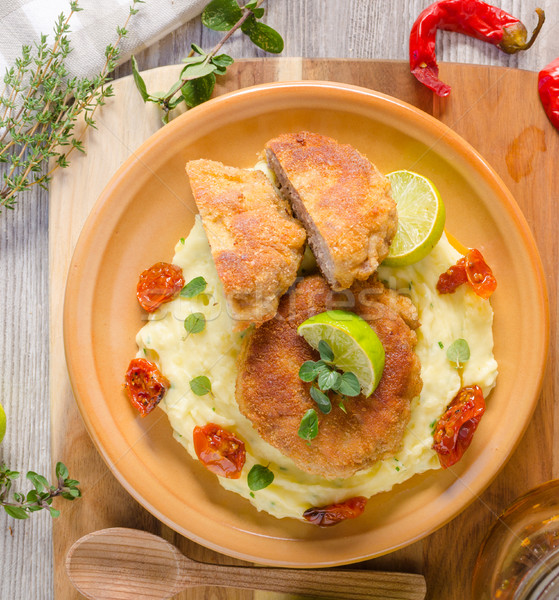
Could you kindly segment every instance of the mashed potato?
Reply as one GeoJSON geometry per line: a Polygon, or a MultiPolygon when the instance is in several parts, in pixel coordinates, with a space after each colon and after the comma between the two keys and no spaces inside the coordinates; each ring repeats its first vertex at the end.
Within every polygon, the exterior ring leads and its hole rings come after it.
{"type": "Polygon", "coordinates": [[[461,286],[454,294],[439,295],[435,288],[438,276],[460,257],[444,236],[429,256],[414,265],[398,269],[380,267],[379,276],[389,287],[407,293],[418,308],[421,323],[416,350],[422,365],[423,391],[412,403],[411,416],[400,451],[392,458],[381,461],[347,479],[326,480],[303,472],[288,458],[260,438],[248,419],[241,414],[235,401],[236,358],[241,346],[243,333],[233,333],[233,325],[201,222],[198,217],[189,237],[177,243],[173,263],[182,267],[185,282],[202,275],[208,283],[205,293],[191,299],[179,297],[150,314],[149,321],[137,334],[138,356],[154,359],[172,385],[159,405],[167,414],[177,439],[196,461],[192,437],[194,427],[213,422],[236,433],[246,444],[246,463],[240,479],[217,478],[222,486],[245,497],[259,510],[263,510],[279,518],[288,517],[301,519],[304,511],[311,506],[322,506],[356,496],[370,497],[427,470],[440,468],[437,455],[433,450],[432,428],[462,385],[479,384],[486,398],[496,382],[497,364],[493,357],[492,310],[489,302],[481,299],[467,286],[461,286]],[[459,337],[469,342],[471,356],[463,370],[461,383],[459,373],[447,360],[446,348],[459,337]],[[254,464],[267,465],[275,475],[273,483],[264,489],[252,493],[247,486],[247,475],[254,464]],[[199,334],[186,334],[183,320],[193,312],[202,312],[207,320],[206,328],[199,334]],[[198,397],[190,390],[189,381],[201,374],[211,380],[212,393],[198,397]]]}

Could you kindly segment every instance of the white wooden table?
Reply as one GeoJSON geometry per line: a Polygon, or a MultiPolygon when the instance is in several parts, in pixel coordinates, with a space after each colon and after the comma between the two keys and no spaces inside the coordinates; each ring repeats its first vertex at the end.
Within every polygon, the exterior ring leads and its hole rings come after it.
{"type": "MultiPolygon", "coordinates": [[[[21,196],[15,210],[0,213],[0,339],[0,399],[7,413],[8,431],[0,450],[0,461],[24,473],[29,469],[49,475],[57,458],[50,455],[50,438],[58,433],[50,430],[48,384],[48,193],[37,189],[21,196]]],[[[286,42],[283,56],[397,59],[406,59],[409,33],[413,20],[431,0],[268,0],[267,22],[281,32],[286,42]]],[[[0,515],[0,600],[40,600],[53,598],[52,572],[51,517],[38,512],[26,521],[14,521],[2,511],[0,515]]],[[[496,4],[519,18],[531,29],[536,21],[534,9],[539,6],[546,11],[547,21],[537,42],[529,52],[508,56],[489,45],[455,34],[439,34],[437,50],[440,61],[506,66],[537,71],[559,55],[559,2],[555,0],[493,0],[496,4]]],[[[154,44],[137,56],[143,69],[179,62],[188,52],[192,41],[205,48],[213,47],[220,35],[204,29],[197,18],[154,44]]],[[[242,36],[234,36],[225,50],[235,58],[265,56],[242,36]]],[[[129,74],[129,64],[118,69],[118,76],[129,74]]],[[[81,0],[83,8],[94,6],[94,0],[81,0]]],[[[50,31],[52,23],[44,23],[44,31],[50,31]]]]}

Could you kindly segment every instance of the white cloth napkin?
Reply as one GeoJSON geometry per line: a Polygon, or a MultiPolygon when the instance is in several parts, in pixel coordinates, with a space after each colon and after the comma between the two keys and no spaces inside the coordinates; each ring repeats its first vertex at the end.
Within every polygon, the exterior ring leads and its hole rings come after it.
{"type": "MultiPolygon", "coordinates": [[[[69,38],[73,50],[67,59],[68,69],[72,76],[87,77],[99,72],[105,62],[104,52],[107,45],[116,41],[116,27],[124,24],[129,12],[130,0],[80,0],[79,5],[83,10],[73,15],[70,21],[71,31],[69,38]]],[[[70,14],[69,0],[0,0],[0,81],[7,69],[21,53],[21,45],[34,43],[42,33],[49,35],[49,40],[53,39],[53,28],[59,13],[70,14]]],[[[210,0],[146,0],[144,4],[136,4],[139,12],[131,18],[128,28],[129,33],[121,46],[121,61],[149,45],[199,14],[210,0]]]]}

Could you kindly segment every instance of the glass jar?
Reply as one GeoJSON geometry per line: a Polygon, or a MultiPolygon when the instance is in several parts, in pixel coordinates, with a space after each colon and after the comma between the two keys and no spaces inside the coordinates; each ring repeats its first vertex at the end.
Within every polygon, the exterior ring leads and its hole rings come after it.
{"type": "Polygon", "coordinates": [[[552,480],[537,487],[515,501],[510,507],[506,509],[489,531],[482,544],[474,569],[472,588],[472,599],[480,600],[557,600],[559,596],[559,480],[552,480]]]}

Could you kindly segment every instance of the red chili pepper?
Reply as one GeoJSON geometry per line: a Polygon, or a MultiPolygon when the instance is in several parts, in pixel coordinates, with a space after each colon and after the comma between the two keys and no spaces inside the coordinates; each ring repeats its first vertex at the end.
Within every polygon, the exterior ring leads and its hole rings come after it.
{"type": "Polygon", "coordinates": [[[413,74],[418,80],[440,96],[447,96],[452,89],[438,78],[439,69],[436,60],[435,46],[437,29],[458,32],[491,43],[507,53],[511,54],[530,48],[535,40],[545,20],[545,15],[542,9],[536,9],[538,16],[538,24],[527,42],[527,29],[519,20],[502,10],[479,0],[440,0],[427,7],[419,16],[413,25],[410,36],[410,67],[413,74]]]}
{"type": "Polygon", "coordinates": [[[547,115],[554,127],[559,130],[559,57],[548,65],[539,73],[538,82],[539,95],[544,108],[547,115]]]}

